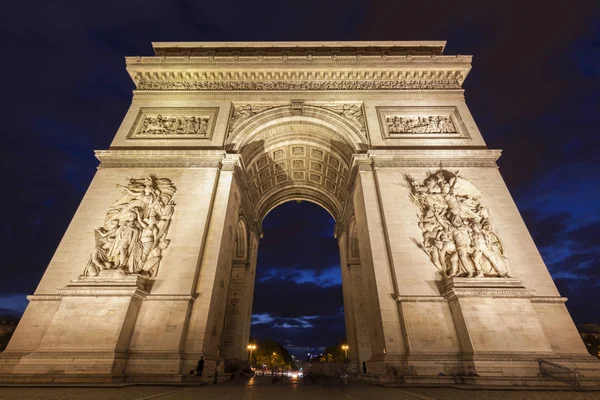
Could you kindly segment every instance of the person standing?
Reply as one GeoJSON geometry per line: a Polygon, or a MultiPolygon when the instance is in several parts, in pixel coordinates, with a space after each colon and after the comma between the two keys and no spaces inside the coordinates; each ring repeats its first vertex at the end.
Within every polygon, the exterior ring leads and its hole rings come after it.
{"type": "Polygon", "coordinates": [[[204,368],[204,358],[202,355],[199,361],[198,361],[196,373],[197,376],[202,376],[202,375],[204,368]]]}

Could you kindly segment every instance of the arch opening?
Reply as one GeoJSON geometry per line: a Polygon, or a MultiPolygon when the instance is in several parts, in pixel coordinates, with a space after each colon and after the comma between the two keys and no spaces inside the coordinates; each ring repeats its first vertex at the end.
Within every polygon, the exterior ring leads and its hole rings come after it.
{"type": "Polygon", "coordinates": [[[323,353],[326,347],[339,345],[346,338],[346,332],[342,286],[342,276],[338,243],[332,234],[335,222],[330,213],[321,205],[311,201],[294,202],[290,200],[275,206],[263,219],[264,236],[259,245],[252,315],[251,340],[261,343],[269,339],[280,343],[296,356],[304,360],[310,352],[323,353]]]}

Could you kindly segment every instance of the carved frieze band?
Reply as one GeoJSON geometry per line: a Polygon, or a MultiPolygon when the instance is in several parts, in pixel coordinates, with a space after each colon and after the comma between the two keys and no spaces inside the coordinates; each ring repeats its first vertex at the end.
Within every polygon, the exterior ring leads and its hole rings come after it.
{"type": "Polygon", "coordinates": [[[466,139],[470,138],[468,131],[456,107],[376,107],[380,128],[384,139],[421,139],[462,138],[466,139]]]}
{"type": "Polygon", "coordinates": [[[177,139],[211,139],[218,111],[218,108],[158,108],[142,107],[139,111],[138,115],[127,137],[129,139],[166,139],[170,140],[177,139]]]}
{"type": "Polygon", "coordinates": [[[531,291],[526,289],[499,289],[486,288],[482,289],[454,289],[442,295],[449,301],[458,298],[524,298],[529,299],[535,294],[531,291]]]}
{"type": "Polygon", "coordinates": [[[280,91],[303,90],[317,91],[328,90],[418,90],[441,89],[460,89],[462,84],[456,79],[423,81],[411,80],[299,80],[295,81],[291,80],[241,81],[228,81],[170,80],[156,81],[142,78],[136,81],[138,90],[174,90],[243,91],[280,91]]]}

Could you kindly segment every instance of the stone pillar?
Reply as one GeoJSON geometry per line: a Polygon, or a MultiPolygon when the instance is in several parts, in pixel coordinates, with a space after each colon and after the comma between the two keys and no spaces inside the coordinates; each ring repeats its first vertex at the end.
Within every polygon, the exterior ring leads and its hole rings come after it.
{"type": "Polygon", "coordinates": [[[250,232],[249,243],[249,262],[244,272],[245,276],[244,281],[245,281],[243,294],[238,321],[239,328],[237,333],[238,337],[236,352],[237,358],[244,359],[248,359],[249,356],[247,348],[250,339],[251,321],[257,263],[258,237],[257,232],[250,232]]]}
{"type": "Polygon", "coordinates": [[[355,322],[356,314],[354,307],[354,303],[353,299],[355,295],[352,285],[352,280],[348,266],[348,250],[347,241],[348,232],[344,231],[338,237],[338,241],[340,253],[340,257],[342,284],[343,299],[346,334],[346,341],[349,347],[348,352],[348,357],[351,367],[356,371],[358,371],[359,362],[358,361],[358,343],[356,333],[356,326],[355,322]]]}
{"type": "Polygon", "coordinates": [[[390,362],[397,363],[406,352],[406,345],[400,317],[395,299],[398,291],[395,279],[395,272],[389,252],[385,222],[382,212],[378,185],[370,161],[356,157],[354,161],[358,171],[353,197],[360,254],[360,262],[363,267],[367,297],[368,316],[372,354],[369,363],[369,370],[383,372],[384,366],[390,362]]]}
{"type": "Polygon", "coordinates": [[[184,348],[184,371],[195,368],[197,362],[201,356],[205,356],[205,369],[207,374],[211,374],[214,370],[218,360],[221,371],[224,365],[219,349],[222,339],[223,327],[231,269],[235,234],[233,228],[237,222],[239,205],[236,200],[236,191],[234,173],[239,157],[229,155],[224,159],[215,187],[206,240],[200,264],[199,275],[197,279],[195,292],[197,297],[192,307],[184,348]]]}
{"type": "Polygon", "coordinates": [[[358,364],[362,374],[362,363],[368,361],[372,356],[369,334],[369,328],[367,314],[367,294],[365,290],[365,286],[362,269],[360,263],[348,263],[348,269],[351,279],[353,296],[354,320],[354,328],[356,336],[356,352],[358,364]]]}
{"type": "Polygon", "coordinates": [[[249,265],[245,262],[234,262],[232,266],[229,284],[229,288],[226,307],[222,341],[220,355],[227,360],[239,358],[239,351],[235,351],[239,348],[241,336],[239,331],[242,327],[241,323],[241,317],[243,313],[243,300],[246,281],[246,270],[249,265]]]}
{"type": "Polygon", "coordinates": [[[360,254],[358,246],[358,238],[356,230],[356,222],[354,216],[350,220],[345,231],[339,233],[338,241],[340,248],[340,260],[342,268],[342,276],[347,338],[349,348],[349,358],[354,369],[359,373],[363,373],[362,364],[371,358],[371,347],[369,335],[369,324],[367,318],[367,296],[360,260],[360,254]]]}

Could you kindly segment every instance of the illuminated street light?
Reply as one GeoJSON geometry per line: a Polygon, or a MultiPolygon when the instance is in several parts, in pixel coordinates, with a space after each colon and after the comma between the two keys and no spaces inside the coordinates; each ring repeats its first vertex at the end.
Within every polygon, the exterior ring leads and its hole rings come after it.
{"type": "Polygon", "coordinates": [[[252,358],[252,354],[253,350],[254,350],[258,347],[254,344],[249,344],[247,347],[247,348],[250,352],[250,366],[251,364],[252,358]]]}
{"type": "Polygon", "coordinates": [[[342,345],[341,347],[345,352],[345,356],[346,360],[348,358],[348,354],[347,354],[349,347],[348,345],[342,345]]]}

